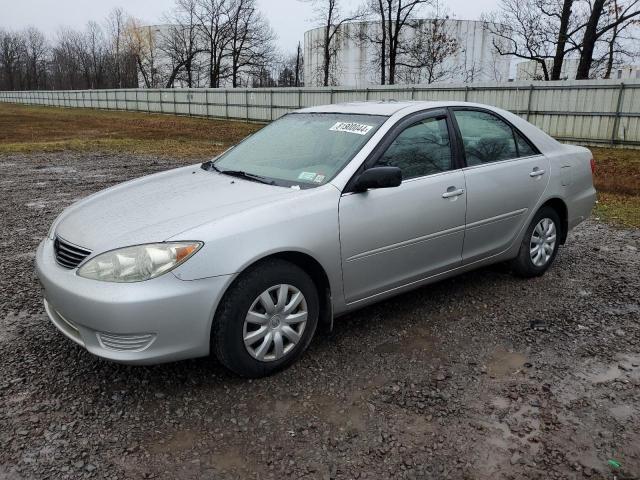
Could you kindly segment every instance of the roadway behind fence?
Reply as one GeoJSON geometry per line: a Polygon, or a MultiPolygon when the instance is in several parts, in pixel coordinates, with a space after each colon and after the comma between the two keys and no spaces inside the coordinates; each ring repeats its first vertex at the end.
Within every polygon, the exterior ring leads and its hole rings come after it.
{"type": "Polygon", "coordinates": [[[581,81],[456,85],[443,84],[426,86],[387,86],[355,89],[349,88],[202,89],[142,89],[0,92],[0,102],[83,108],[136,111],[262,122],[269,122],[292,110],[308,106],[355,101],[408,100],[447,100],[475,102],[494,105],[516,113],[561,141],[590,144],[603,144],[640,147],[640,81],[623,82],[608,80],[581,81]]]}

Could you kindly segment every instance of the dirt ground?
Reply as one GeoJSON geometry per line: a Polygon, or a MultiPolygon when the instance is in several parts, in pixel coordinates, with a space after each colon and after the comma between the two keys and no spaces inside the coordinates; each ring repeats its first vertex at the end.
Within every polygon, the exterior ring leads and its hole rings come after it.
{"type": "Polygon", "coordinates": [[[426,287],[339,319],[332,334],[319,334],[302,360],[285,372],[259,381],[242,380],[226,372],[211,358],[153,367],[126,367],[99,360],[65,339],[46,319],[33,266],[34,250],[56,215],[74,200],[121,181],[186,163],[172,158],[88,153],[1,154],[0,159],[0,378],[0,479],[154,478],[159,479],[243,479],[296,478],[315,479],[390,478],[423,479],[631,479],[640,476],[640,230],[615,228],[591,219],[573,231],[551,270],[542,278],[526,281],[515,279],[500,265],[426,287]]]}

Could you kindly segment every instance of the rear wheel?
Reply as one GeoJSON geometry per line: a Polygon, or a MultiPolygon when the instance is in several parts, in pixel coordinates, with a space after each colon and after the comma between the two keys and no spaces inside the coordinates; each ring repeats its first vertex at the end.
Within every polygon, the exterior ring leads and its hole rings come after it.
{"type": "Polygon", "coordinates": [[[241,275],[225,295],[218,309],[214,323],[211,342],[213,351],[223,365],[241,376],[256,378],[269,375],[290,365],[306,350],[314,334],[318,322],[319,302],[317,290],[313,281],[304,271],[294,264],[277,259],[262,262],[241,275]]]}
{"type": "Polygon", "coordinates": [[[516,275],[527,278],[543,275],[553,262],[558,252],[561,224],[560,217],[554,209],[550,207],[544,207],[537,212],[529,226],[522,241],[518,255],[511,264],[513,270],[516,275]]]}

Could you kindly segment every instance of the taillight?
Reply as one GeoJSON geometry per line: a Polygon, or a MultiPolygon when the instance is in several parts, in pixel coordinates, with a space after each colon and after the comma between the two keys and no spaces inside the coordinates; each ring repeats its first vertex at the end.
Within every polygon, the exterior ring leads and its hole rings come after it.
{"type": "Polygon", "coordinates": [[[592,174],[593,176],[595,173],[596,164],[595,166],[595,160],[592,158],[590,161],[591,168],[592,174]]]}

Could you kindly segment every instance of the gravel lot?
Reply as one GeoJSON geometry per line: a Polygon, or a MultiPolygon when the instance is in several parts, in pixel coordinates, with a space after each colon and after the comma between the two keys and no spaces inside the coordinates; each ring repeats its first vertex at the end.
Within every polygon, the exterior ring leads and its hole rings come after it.
{"type": "Polygon", "coordinates": [[[409,293],[340,319],[333,333],[317,335],[307,355],[291,369],[267,380],[247,381],[231,376],[210,358],[154,367],[125,367],[96,359],[57,333],[44,314],[38,283],[33,272],[33,252],[57,213],[76,199],[120,181],[186,163],[180,160],[110,155],[58,154],[0,156],[0,250],[3,259],[0,276],[0,479],[43,478],[256,478],[488,479],[505,478],[637,478],[640,473],[640,231],[620,230],[592,220],[574,230],[551,271],[543,278],[527,281],[512,278],[502,265],[485,269],[409,293]],[[610,458],[622,464],[614,473],[610,458]]]}

